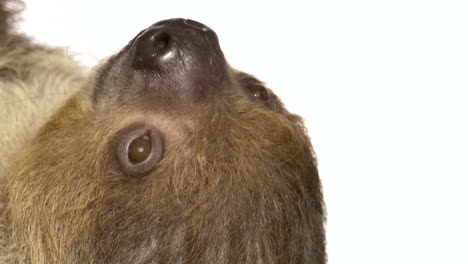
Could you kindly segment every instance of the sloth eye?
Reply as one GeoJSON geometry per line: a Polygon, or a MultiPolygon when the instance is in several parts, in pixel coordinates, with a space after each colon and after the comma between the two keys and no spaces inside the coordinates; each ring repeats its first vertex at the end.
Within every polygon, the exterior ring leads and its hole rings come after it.
{"type": "Polygon", "coordinates": [[[134,163],[138,163],[142,162],[148,158],[150,156],[151,152],[151,144],[148,136],[146,134],[144,137],[138,138],[132,141],[129,146],[128,151],[128,157],[130,161],[134,163]]]}
{"type": "Polygon", "coordinates": [[[264,101],[268,101],[269,99],[269,94],[267,90],[262,86],[251,86],[253,87],[249,87],[251,91],[253,97],[257,100],[264,101]]]}
{"type": "Polygon", "coordinates": [[[268,106],[270,101],[271,97],[269,90],[265,87],[263,83],[254,77],[244,73],[240,73],[239,78],[238,76],[239,83],[243,86],[253,99],[268,106]]]}
{"type": "Polygon", "coordinates": [[[164,150],[163,137],[157,128],[152,125],[142,124],[137,124],[124,129],[118,133],[116,145],[116,154],[120,169],[125,175],[132,177],[139,177],[147,175],[156,169],[163,155],[164,150]]]}

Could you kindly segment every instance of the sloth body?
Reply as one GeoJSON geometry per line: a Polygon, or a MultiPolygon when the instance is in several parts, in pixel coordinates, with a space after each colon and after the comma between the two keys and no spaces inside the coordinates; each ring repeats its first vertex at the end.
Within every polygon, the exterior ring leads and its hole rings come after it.
{"type": "Polygon", "coordinates": [[[325,263],[324,212],[321,190],[314,153],[300,117],[289,113],[275,95],[253,76],[231,68],[224,59],[214,31],[193,20],[177,19],[161,21],[140,32],[126,47],[92,70],[84,69],[60,50],[34,44],[27,38],[11,33],[8,27],[9,14],[3,6],[1,11],[0,46],[0,145],[2,157],[0,165],[0,263],[325,263]]]}

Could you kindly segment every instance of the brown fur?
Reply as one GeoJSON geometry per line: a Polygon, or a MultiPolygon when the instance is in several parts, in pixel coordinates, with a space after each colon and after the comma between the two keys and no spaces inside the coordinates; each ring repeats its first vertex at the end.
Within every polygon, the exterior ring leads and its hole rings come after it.
{"type": "Polygon", "coordinates": [[[2,127],[7,124],[0,147],[10,158],[1,164],[2,196],[0,227],[0,263],[313,263],[325,263],[324,211],[320,184],[314,154],[300,117],[289,113],[274,94],[269,103],[258,103],[247,94],[250,87],[264,84],[247,74],[231,69],[232,82],[224,83],[213,97],[173,109],[158,108],[148,103],[147,94],[137,92],[127,95],[121,89],[138,90],[145,82],[129,81],[124,59],[125,49],[84,78],[86,71],[57,50],[36,46],[25,38],[3,35],[0,51],[0,72],[5,73],[1,80],[0,93],[1,104],[11,103],[0,114],[15,113],[15,126],[2,119],[2,127]],[[119,131],[137,122],[150,122],[159,128],[165,140],[164,157],[154,171],[147,176],[135,179],[120,172],[114,153],[114,144],[119,131]],[[47,68],[39,67],[41,63],[53,66],[47,68]],[[47,104],[47,110],[37,106],[47,104]]]}

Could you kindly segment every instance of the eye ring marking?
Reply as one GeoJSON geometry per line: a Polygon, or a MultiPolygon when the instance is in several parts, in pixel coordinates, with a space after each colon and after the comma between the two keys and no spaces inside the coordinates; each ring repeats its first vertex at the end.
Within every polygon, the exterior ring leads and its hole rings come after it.
{"type": "Polygon", "coordinates": [[[156,169],[164,153],[164,143],[162,135],[158,129],[155,126],[146,124],[136,124],[122,130],[117,137],[116,152],[118,162],[121,171],[124,174],[131,177],[141,177],[147,175],[156,169]]]}

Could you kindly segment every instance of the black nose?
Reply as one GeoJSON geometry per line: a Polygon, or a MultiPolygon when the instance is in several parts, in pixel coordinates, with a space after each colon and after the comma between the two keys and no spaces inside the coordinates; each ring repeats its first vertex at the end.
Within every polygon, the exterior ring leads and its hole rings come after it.
{"type": "Polygon", "coordinates": [[[187,19],[172,19],[161,21],[152,25],[137,36],[134,43],[134,51],[133,64],[136,69],[146,69],[158,71],[164,71],[171,70],[182,66],[186,68],[201,67],[210,67],[224,63],[224,58],[220,49],[217,37],[213,30],[206,26],[198,22],[187,19]]]}

